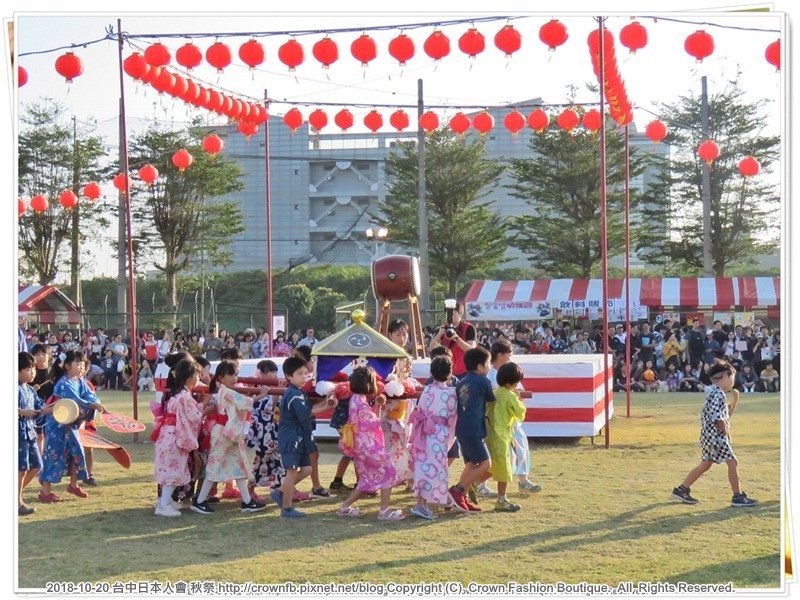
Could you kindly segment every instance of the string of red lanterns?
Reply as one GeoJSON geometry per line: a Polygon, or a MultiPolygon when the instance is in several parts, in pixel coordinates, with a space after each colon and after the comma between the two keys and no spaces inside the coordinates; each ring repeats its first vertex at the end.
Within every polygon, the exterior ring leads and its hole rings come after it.
{"type": "Polygon", "coordinates": [[[614,35],[607,29],[603,29],[603,47],[604,53],[603,74],[600,73],[600,35],[597,29],[589,33],[587,40],[589,46],[592,65],[599,82],[604,88],[606,99],[609,105],[609,112],[611,116],[618,124],[623,125],[633,121],[632,104],[628,98],[624,82],[619,72],[614,45],[614,35]]]}

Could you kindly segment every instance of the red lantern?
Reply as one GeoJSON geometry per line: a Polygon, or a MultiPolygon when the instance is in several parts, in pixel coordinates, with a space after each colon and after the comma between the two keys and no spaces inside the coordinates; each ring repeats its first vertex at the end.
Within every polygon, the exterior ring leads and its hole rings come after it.
{"type": "Polygon", "coordinates": [[[161,67],[158,77],[151,83],[152,87],[162,94],[165,92],[170,93],[174,87],[175,83],[175,76],[166,69],[161,67]]]}
{"type": "Polygon", "coordinates": [[[20,197],[19,199],[18,197],[18,217],[20,217],[26,212],[27,208],[25,201],[20,197]]]}
{"type": "Polygon", "coordinates": [[[174,83],[171,92],[172,95],[178,98],[182,99],[188,90],[188,81],[179,75],[175,74],[174,77],[174,83]]]}
{"type": "Polygon", "coordinates": [[[686,39],[684,45],[686,52],[697,59],[697,62],[702,62],[703,59],[711,55],[714,50],[714,41],[711,35],[702,30],[699,30],[691,34],[686,39]]]}
{"type": "Polygon", "coordinates": [[[740,161],[738,165],[739,171],[743,177],[748,178],[757,175],[760,171],[760,162],[752,156],[747,156],[740,161]]]}
{"type": "Polygon", "coordinates": [[[634,21],[620,29],[619,39],[621,44],[629,49],[630,53],[634,53],[638,50],[645,47],[648,41],[648,37],[647,30],[638,21],[634,21]]]}
{"type": "Polygon", "coordinates": [[[664,139],[668,133],[666,125],[659,120],[655,120],[646,125],[645,135],[654,142],[658,143],[664,139]]]}
{"type": "Polygon", "coordinates": [[[49,207],[49,203],[44,195],[37,195],[32,197],[30,201],[30,207],[36,212],[42,212],[46,211],[49,207]]]}
{"type": "Polygon", "coordinates": [[[542,109],[534,109],[529,115],[527,119],[528,126],[536,131],[536,133],[540,133],[548,127],[550,120],[548,114],[542,109]]]}
{"type": "MultiPolygon", "coordinates": [[[[210,91],[202,86],[198,85],[197,95],[195,99],[192,103],[194,106],[208,108],[211,104],[211,91],[210,91]]],[[[221,95],[220,100],[221,102],[221,95]]]]}
{"type": "Polygon", "coordinates": [[[377,56],[377,46],[373,38],[366,34],[363,34],[351,43],[351,52],[354,58],[360,61],[362,67],[366,67],[370,61],[374,60],[377,56]]]}
{"type": "Polygon", "coordinates": [[[208,90],[208,100],[205,106],[209,110],[214,112],[218,112],[221,108],[223,101],[223,95],[219,91],[215,90],[208,90]]]}
{"type": "Polygon", "coordinates": [[[713,140],[706,140],[699,145],[697,152],[699,157],[710,166],[712,162],[718,158],[720,154],[720,148],[713,140]]]}
{"type": "Polygon", "coordinates": [[[316,109],[308,116],[308,121],[312,128],[318,131],[322,130],[328,123],[328,118],[326,112],[321,109],[316,109]]]}
{"type": "Polygon", "coordinates": [[[554,19],[541,26],[539,33],[539,39],[548,46],[550,51],[553,51],[557,47],[565,43],[568,38],[568,33],[566,27],[559,21],[554,19]]]}
{"type": "Polygon", "coordinates": [[[354,118],[351,112],[346,109],[341,109],[334,117],[334,123],[343,131],[345,131],[354,125],[354,118]]]}
{"type": "Polygon", "coordinates": [[[144,58],[148,65],[162,67],[167,66],[171,60],[171,55],[167,47],[160,43],[155,43],[148,47],[144,52],[144,58]]]}
{"type": "Polygon", "coordinates": [[[302,126],[303,122],[303,117],[301,112],[296,108],[292,108],[284,115],[283,119],[284,123],[290,130],[290,131],[295,132],[298,128],[302,126]]]}
{"type": "Polygon", "coordinates": [[[504,117],[504,127],[511,133],[513,137],[516,137],[520,131],[524,128],[526,120],[523,114],[516,110],[509,113],[504,117]]]}
{"type": "Polygon", "coordinates": [[[145,83],[152,85],[154,81],[158,78],[161,73],[162,69],[161,67],[152,67],[148,66],[148,70],[142,75],[141,80],[145,83]]]}
{"type": "Polygon", "coordinates": [[[231,64],[232,60],[232,56],[230,48],[225,44],[221,42],[216,42],[206,50],[206,61],[212,66],[216,68],[218,73],[223,73],[224,68],[231,64]]]}
{"type": "Polygon", "coordinates": [[[159,172],[154,166],[150,164],[145,164],[138,172],[139,178],[147,184],[151,185],[157,180],[159,176],[159,172]]]}
{"type": "Polygon", "coordinates": [[[331,38],[326,36],[314,44],[312,51],[313,56],[322,64],[323,68],[329,68],[329,66],[338,60],[338,46],[331,38]]]}
{"type": "Polygon", "coordinates": [[[252,122],[244,120],[239,120],[237,127],[238,131],[244,135],[247,140],[252,136],[256,134],[260,126],[252,122]]]}
{"type": "Polygon", "coordinates": [[[401,131],[409,127],[410,123],[409,116],[404,110],[400,109],[391,114],[389,119],[391,126],[400,131],[401,131]]]}
{"type": "Polygon", "coordinates": [[[295,71],[296,67],[300,65],[304,60],[304,53],[302,45],[294,39],[291,39],[279,47],[278,54],[279,60],[288,66],[290,72],[295,71]]]}
{"type": "Polygon", "coordinates": [[[222,102],[220,107],[217,113],[228,116],[232,110],[233,106],[233,99],[226,95],[222,95],[222,102]]]}
{"type": "Polygon", "coordinates": [[[188,70],[198,66],[202,62],[203,54],[199,47],[190,42],[188,42],[176,51],[176,62],[188,70]]]}
{"type": "Polygon", "coordinates": [[[183,173],[186,169],[190,167],[193,162],[193,156],[185,149],[181,149],[174,153],[172,157],[172,162],[175,167],[178,168],[179,172],[183,173]]]}
{"type": "Polygon", "coordinates": [[[425,132],[429,134],[438,129],[440,123],[438,115],[432,111],[427,111],[419,117],[419,124],[425,132]]]}
{"type": "Polygon", "coordinates": [[[67,189],[62,192],[59,197],[59,203],[66,209],[70,209],[78,204],[78,198],[72,190],[67,189]]]}
{"type": "Polygon", "coordinates": [[[124,194],[126,190],[126,182],[127,184],[127,189],[130,189],[132,186],[132,181],[130,177],[125,174],[119,173],[113,180],[113,184],[116,189],[120,192],[124,194]]]}
{"type": "Polygon", "coordinates": [[[592,109],[586,112],[585,112],[582,118],[582,123],[584,127],[588,130],[593,133],[597,132],[601,127],[601,116],[600,112],[596,109],[592,109]]]}
{"type": "Polygon", "coordinates": [[[768,45],[765,52],[765,57],[767,61],[777,69],[780,69],[781,63],[781,49],[780,38],[774,42],[768,45]]]}
{"type": "Polygon", "coordinates": [[[378,131],[383,125],[383,119],[381,115],[378,111],[373,109],[365,116],[364,121],[364,125],[374,133],[378,131]]]}
{"type": "Polygon", "coordinates": [[[426,54],[434,60],[439,60],[450,54],[450,42],[448,37],[442,32],[436,29],[426,40],[424,43],[423,48],[426,54]]]}
{"type": "Polygon", "coordinates": [[[150,67],[140,53],[134,53],[126,58],[123,62],[123,70],[130,76],[135,79],[140,80],[145,76],[150,69],[150,67]]]}
{"type": "Polygon", "coordinates": [[[223,150],[224,144],[221,138],[214,134],[210,134],[204,138],[203,143],[203,149],[209,154],[213,157],[217,154],[223,150]]]}
{"type": "Polygon", "coordinates": [[[473,127],[480,132],[481,136],[486,135],[494,126],[494,118],[488,112],[484,111],[477,114],[473,119],[473,127]]]}
{"type": "Polygon", "coordinates": [[[459,49],[471,58],[484,51],[485,47],[485,38],[475,27],[471,28],[460,37],[458,43],[459,49]]]}
{"type": "Polygon", "coordinates": [[[449,124],[450,128],[458,135],[463,135],[469,128],[471,123],[469,118],[463,112],[459,112],[451,118],[449,124]]]}
{"type": "Polygon", "coordinates": [[[389,54],[399,62],[399,66],[403,67],[414,55],[415,51],[415,47],[412,39],[406,35],[401,33],[389,42],[388,50],[389,54]]]}
{"type": "Polygon", "coordinates": [[[558,116],[557,121],[560,128],[568,132],[575,128],[579,124],[580,120],[576,111],[570,109],[566,109],[558,116]]]}
{"type": "Polygon", "coordinates": [[[243,108],[243,104],[241,100],[233,98],[231,108],[227,115],[230,119],[236,120],[242,117],[243,108]]]}
{"type": "Polygon", "coordinates": [[[65,78],[66,83],[72,83],[73,79],[81,75],[84,69],[82,62],[73,52],[68,52],[56,58],[55,68],[58,73],[65,78]]]}
{"type": "Polygon", "coordinates": [[[255,39],[251,39],[241,45],[238,52],[240,59],[248,66],[250,70],[254,70],[258,66],[264,62],[265,56],[263,45],[255,39]]]}
{"type": "Polygon", "coordinates": [[[508,24],[501,28],[495,36],[494,41],[497,48],[504,52],[507,58],[510,58],[512,54],[520,49],[522,41],[521,34],[512,25],[508,24]]]}
{"type": "Polygon", "coordinates": [[[201,87],[191,79],[186,79],[187,86],[186,90],[181,97],[184,101],[188,103],[195,104],[199,100],[201,89],[201,87]]]}
{"type": "Polygon", "coordinates": [[[18,66],[18,87],[23,87],[27,83],[28,79],[28,74],[26,70],[22,66],[18,66]]]}
{"type": "Polygon", "coordinates": [[[102,192],[100,186],[95,182],[89,182],[84,186],[82,190],[82,194],[88,199],[93,202],[100,198],[102,192]]]}

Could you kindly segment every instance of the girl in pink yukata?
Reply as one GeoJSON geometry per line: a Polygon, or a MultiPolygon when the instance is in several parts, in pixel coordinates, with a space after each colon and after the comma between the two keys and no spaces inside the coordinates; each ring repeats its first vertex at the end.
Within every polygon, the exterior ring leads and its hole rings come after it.
{"type": "Polygon", "coordinates": [[[445,506],[449,504],[448,463],[447,453],[455,437],[456,412],[457,400],[454,388],[447,385],[452,371],[451,359],[440,355],[431,361],[431,375],[434,381],[425,387],[410,420],[413,427],[411,437],[411,445],[414,468],[414,491],[417,497],[417,505],[410,510],[413,515],[426,519],[436,519],[437,515],[427,504],[431,502],[445,506]]]}
{"type": "Polygon", "coordinates": [[[172,379],[165,411],[156,421],[156,430],[152,433],[155,440],[155,480],[161,487],[161,494],[155,508],[155,515],[167,517],[177,517],[182,514],[172,499],[172,495],[176,488],[188,484],[192,479],[188,460],[190,452],[196,452],[198,447],[198,438],[202,421],[202,406],[192,397],[191,390],[197,385],[201,371],[201,366],[189,357],[178,362],[172,372],[172,379]]]}
{"type": "MultiPolygon", "coordinates": [[[[337,511],[339,516],[359,517],[363,513],[352,504],[364,494],[380,491],[380,508],[377,518],[381,520],[398,521],[405,518],[401,510],[391,510],[389,505],[392,487],[396,480],[396,472],[385,446],[380,420],[367,399],[367,395],[376,395],[378,391],[375,371],[370,367],[356,367],[349,378],[350,388],[353,394],[349,402],[349,415],[347,424],[343,426],[339,446],[342,452],[353,459],[359,477],[356,489],[352,491],[337,511]]],[[[377,395],[374,403],[380,408],[386,401],[385,396],[377,395]]]]}
{"type": "MultiPolygon", "coordinates": [[[[412,461],[408,443],[408,437],[409,429],[407,425],[413,405],[408,398],[389,399],[382,408],[381,425],[387,449],[396,473],[394,486],[411,480],[413,476],[412,461]]],[[[387,330],[388,339],[404,349],[408,341],[408,326],[403,320],[397,319],[390,323],[387,330]]],[[[395,369],[396,376],[402,381],[410,371],[410,359],[402,358],[397,361],[395,369]]]]}

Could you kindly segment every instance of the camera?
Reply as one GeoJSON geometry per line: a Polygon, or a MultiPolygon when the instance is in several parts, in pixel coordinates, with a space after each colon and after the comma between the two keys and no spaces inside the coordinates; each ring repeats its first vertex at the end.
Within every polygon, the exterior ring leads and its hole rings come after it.
{"type": "Polygon", "coordinates": [[[448,324],[445,328],[444,335],[449,339],[455,338],[457,334],[456,330],[452,325],[448,324]]]}
{"type": "Polygon", "coordinates": [[[444,327],[444,335],[449,339],[456,337],[457,333],[453,325],[453,314],[457,303],[455,299],[447,299],[444,301],[446,316],[446,324],[444,327]]]}

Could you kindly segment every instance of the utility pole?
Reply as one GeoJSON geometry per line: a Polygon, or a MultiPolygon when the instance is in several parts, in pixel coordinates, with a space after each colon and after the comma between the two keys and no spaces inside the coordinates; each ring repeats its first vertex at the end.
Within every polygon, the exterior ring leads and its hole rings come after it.
{"type": "MultiPolygon", "coordinates": [[[[711,166],[704,162],[702,169],[702,177],[701,196],[703,208],[703,267],[705,277],[714,277],[712,265],[711,248],[711,205],[710,178],[711,166]]],[[[702,137],[704,141],[710,138],[709,115],[708,104],[707,81],[706,76],[701,76],[701,121],[702,137]]]]}
{"type": "MultiPolygon", "coordinates": [[[[126,208],[124,192],[118,192],[118,270],[117,293],[117,310],[118,316],[117,327],[119,332],[124,332],[126,328],[127,300],[127,290],[126,253],[127,249],[126,240],[126,208]]],[[[123,149],[126,142],[123,117],[124,111],[122,98],[120,98],[119,144],[120,150],[120,173],[127,173],[127,158],[123,149]]]]}
{"type": "Polygon", "coordinates": [[[418,78],[418,131],[417,135],[418,157],[418,219],[421,291],[419,300],[421,311],[424,315],[430,308],[429,296],[429,268],[428,231],[426,197],[425,133],[419,122],[424,111],[423,90],[423,80],[418,78]]]}
{"type": "MultiPolygon", "coordinates": [[[[71,235],[71,286],[75,303],[82,310],[82,297],[79,256],[79,228],[80,220],[79,203],[71,209],[72,224],[71,235]]],[[[74,114],[72,118],[73,124],[73,164],[72,190],[78,197],[80,194],[79,186],[80,178],[80,164],[77,137],[77,120],[74,114]]],[[[83,323],[81,318],[81,328],[83,323]]]]}

